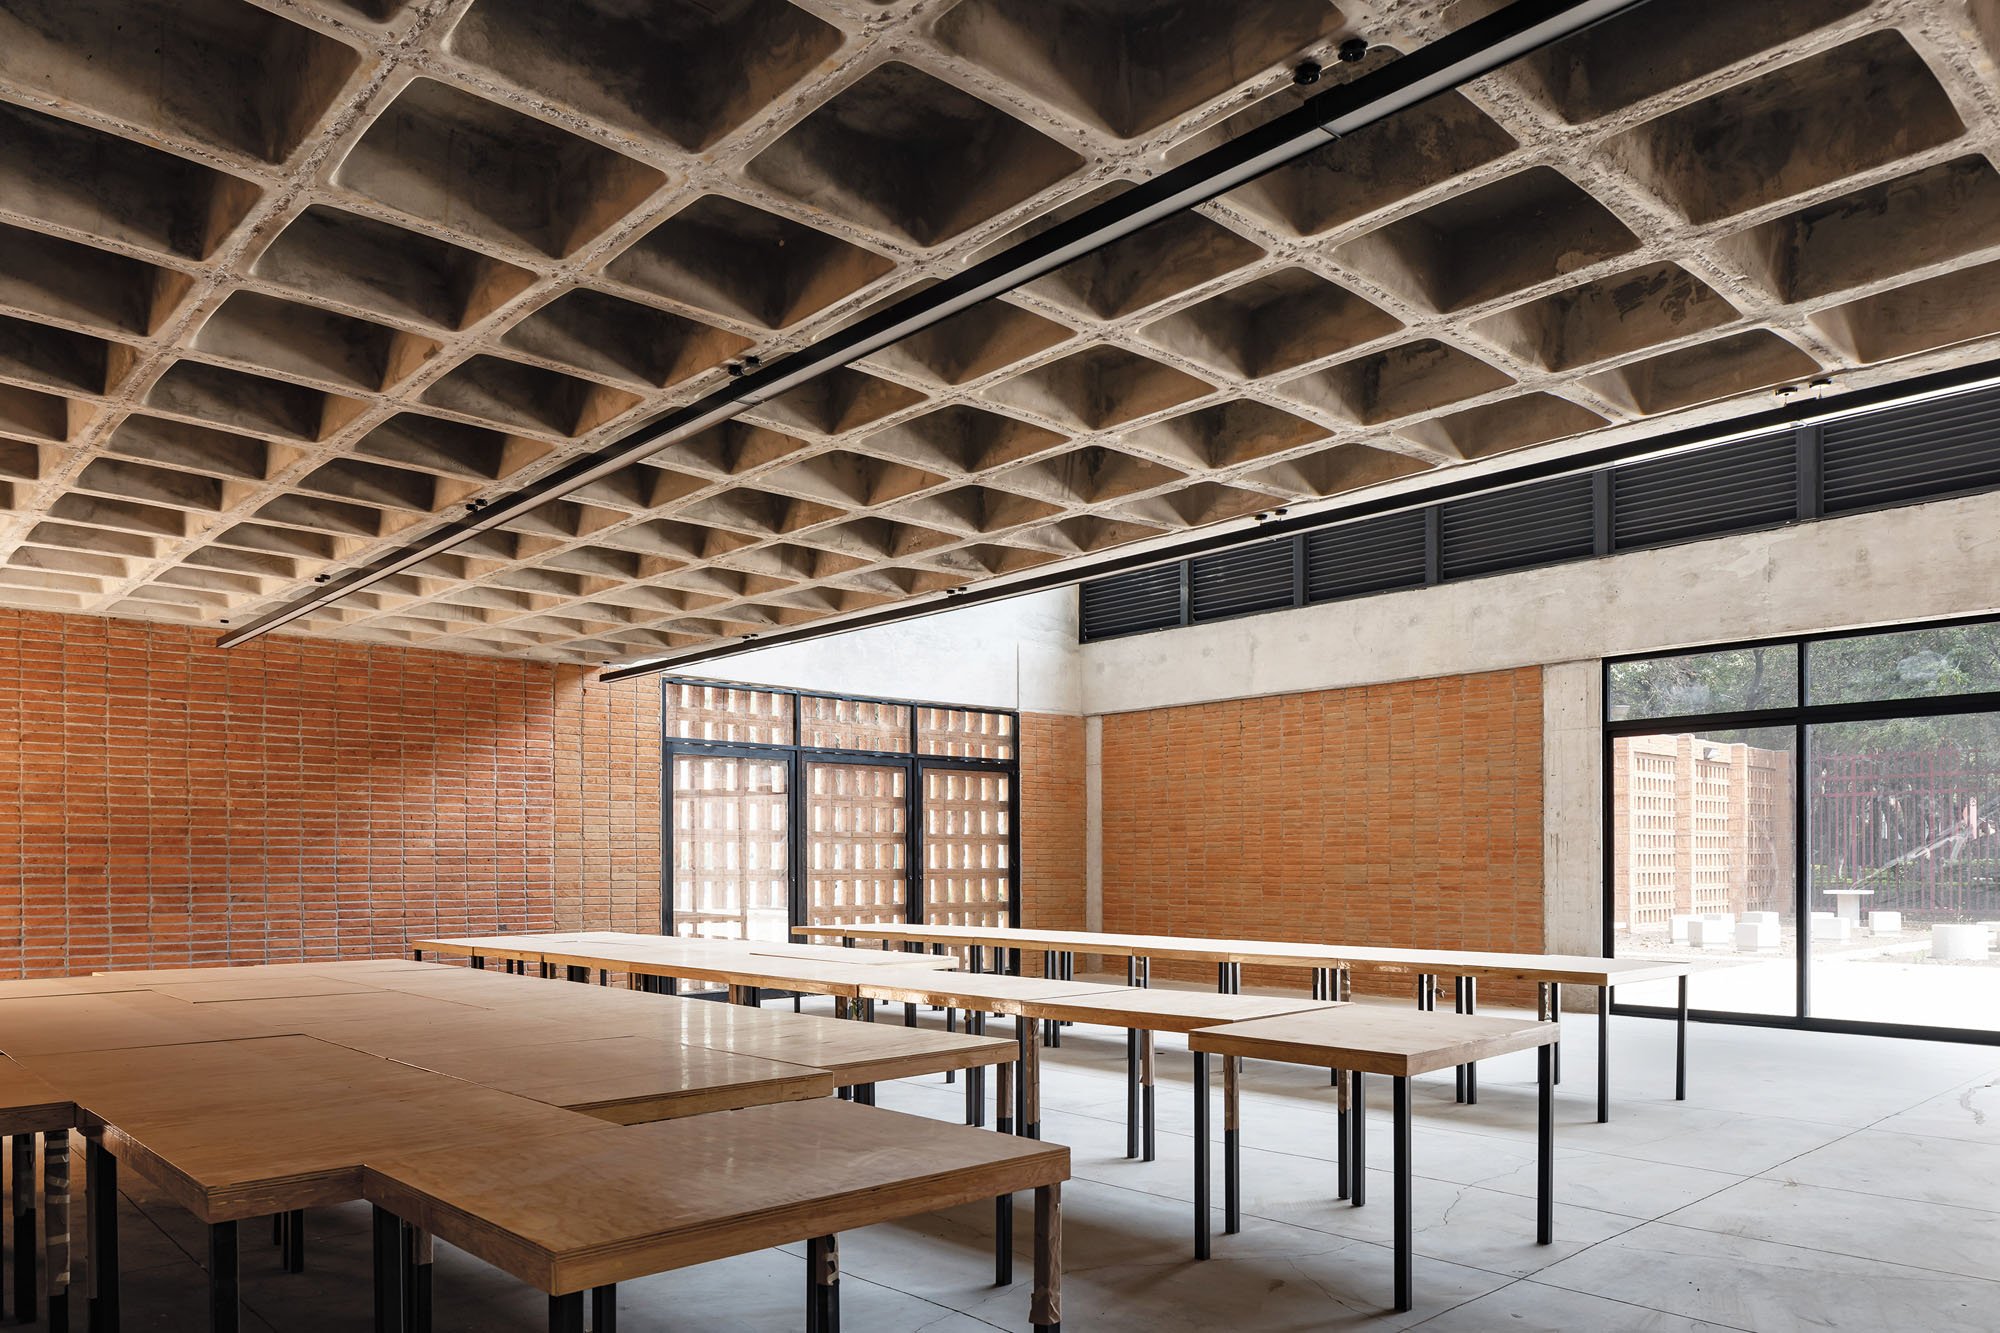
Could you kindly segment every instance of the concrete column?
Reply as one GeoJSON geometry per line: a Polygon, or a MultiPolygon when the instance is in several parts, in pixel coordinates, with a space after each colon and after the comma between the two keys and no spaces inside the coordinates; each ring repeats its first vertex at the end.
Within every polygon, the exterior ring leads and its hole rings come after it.
{"type": "MultiPolygon", "coordinates": [[[[1552,664],[1543,670],[1544,828],[1544,948],[1551,952],[1597,955],[1602,953],[1603,801],[1601,664],[1594,660],[1552,664]]],[[[1594,998],[1572,987],[1576,1001],[1587,1005],[1594,998]]]]}

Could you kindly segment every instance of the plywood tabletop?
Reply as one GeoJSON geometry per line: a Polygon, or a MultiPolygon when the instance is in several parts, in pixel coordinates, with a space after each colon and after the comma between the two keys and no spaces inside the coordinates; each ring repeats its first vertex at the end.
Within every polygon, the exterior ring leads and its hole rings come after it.
{"type": "Polygon", "coordinates": [[[376,1153],[566,1132],[599,1123],[571,1112],[300,1036],[36,1056],[20,1061],[30,1072],[72,1096],[86,1118],[106,1124],[106,1144],[117,1156],[206,1222],[239,1219],[357,1198],[361,1162],[376,1153]]]}
{"type": "Polygon", "coordinates": [[[120,992],[147,989],[144,985],[119,977],[99,975],[24,979],[0,981],[0,1001],[67,995],[120,992]]]}
{"type": "Polygon", "coordinates": [[[951,954],[935,954],[897,950],[853,948],[804,944],[755,945],[748,951],[755,955],[785,958],[801,958],[863,966],[913,967],[945,971],[957,970],[961,965],[960,960],[951,954]]]}
{"type": "Polygon", "coordinates": [[[72,1100],[40,1077],[8,1058],[0,1057],[0,1135],[25,1134],[61,1130],[75,1125],[76,1111],[72,1100]]]}
{"type": "Polygon", "coordinates": [[[1322,943],[993,927],[888,924],[867,926],[795,927],[795,933],[812,937],[850,937],[1057,952],[1107,954],[1172,960],[1296,967],[1340,967],[1379,973],[1456,975],[1575,984],[1614,985],[1676,977],[1697,969],[1695,962],[1667,959],[1617,959],[1586,956],[1367,946],[1322,943]]]}
{"type": "Polygon", "coordinates": [[[273,1027],[269,1016],[232,1005],[197,1005],[144,990],[25,998],[6,1002],[0,1030],[0,1053],[16,1058],[60,1052],[102,1050],[218,1041],[239,1037],[269,1035],[273,1027]]]}
{"type": "Polygon", "coordinates": [[[1346,1004],[1200,1029],[1189,1033],[1189,1050],[1399,1076],[1411,1076],[1556,1042],[1561,1031],[1556,1023],[1489,1015],[1465,1015],[1364,1003],[1346,1004]]]}
{"type": "Polygon", "coordinates": [[[1069,1177],[1068,1148],[825,1099],[549,1138],[371,1159],[362,1179],[366,1198],[545,1292],[561,1294],[1059,1182],[1069,1177]]]}
{"type": "Polygon", "coordinates": [[[1161,988],[1121,988],[1096,993],[1023,1003],[1019,1009],[1028,1017],[1101,1024],[1150,1031],[1181,1032],[1233,1022],[1333,1007],[1333,1002],[1291,997],[1218,993],[1161,988]]]}
{"type": "Polygon", "coordinates": [[[194,1003],[202,1003],[380,993],[380,987],[357,980],[335,977],[324,977],[301,971],[280,975],[216,976],[210,979],[160,982],[145,987],[152,992],[194,1003]]]}
{"type": "Polygon", "coordinates": [[[1094,994],[1122,988],[1113,983],[1057,980],[990,973],[937,973],[918,970],[881,968],[872,970],[861,985],[862,997],[883,1002],[928,1004],[1016,1015],[1022,1002],[1094,994]]]}
{"type": "Polygon", "coordinates": [[[438,1050],[420,1057],[400,1056],[406,1064],[623,1125],[772,1103],[830,1096],[836,1084],[828,1071],[722,1050],[637,1036],[618,1036],[438,1050]]]}
{"type": "Polygon", "coordinates": [[[832,1071],[839,1085],[878,1082],[1014,1061],[1018,1049],[1012,1037],[984,1037],[907,1027],[894,1023],[875,1024],[660,996],[647,996],[648,1004],[619,1014],[615,1025],[631,1034],[713,1048],[832,1071]]]}

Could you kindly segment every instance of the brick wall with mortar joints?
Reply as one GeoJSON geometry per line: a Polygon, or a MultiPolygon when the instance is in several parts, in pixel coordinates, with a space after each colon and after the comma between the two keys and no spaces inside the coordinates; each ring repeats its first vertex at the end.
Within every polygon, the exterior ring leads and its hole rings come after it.
{"type": "MultiPolygon", "coordinates": [[[[1106,930],[1408,946],[1540,952],[1543,928],[1542,695],[1540,668],[1523,669],[1107,715],[1103,721],[1103,899],[1106,930]]],[[[1245,983],[1303,988],[1303,973],[1252,969],[1245,983]]],[[[1213,982],[1213,968],[1156,964],[1156,974],[1213,982]]],[[[1360,992],[1408,994],[1406,980],[1356,978],[1360,992]]],[[[1527,993],[1489,983],[1481,999],[1520,1002],[1527,993]]]]}
{"type": "MultiPolygon", "coordinates": [[[[659,684],[650,680],[603,686],[580,668],[279,637],[225,653],[202,631],[137,621],[0,610],[0,978],[108,968],[286,961],[399,953],[408,936],[565,928],[658,930],[660,807],[659,684]]],[[[1023,715],[1023,851],[1027,920],[1082,924],[1082,721],[1023,715]]]]}

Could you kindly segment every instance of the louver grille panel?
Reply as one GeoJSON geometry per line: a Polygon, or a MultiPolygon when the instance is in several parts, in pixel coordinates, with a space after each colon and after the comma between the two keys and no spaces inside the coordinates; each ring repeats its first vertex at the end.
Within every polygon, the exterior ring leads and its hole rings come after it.
{"type": "Polygon", "coordinates": [[[1191,618],[1196,622],[1221,619],[1293,604],[1296,544],[1288,539],[1258,543],[1189,561],[1191,618]]]}
{"type": "Polygon", "coordinates": [[[2000,388],[1917,404],[1829,424],[1822,431],[1824,512],[1833,513],[1893,504],[1911,499],[2000,486],[2000,388]]]}
{"type": "Polygon", "coordinates": [[[1318,602],[1424,583],[1426,573],[1424,512],[1413,510],[1342,525],[1305,537],[1305,577],[1307,601],[1318,602]]]}
{"type": "Polygon", "coordinates": [[[1594,550],[1594,527],[1591,478],[1587,474],[1519,487],[1440,505],[1443,576],[1455,578],[1586,556],[1594,550]]]}
{"type": "MultiPolygon", "coordinates": [[[[1610,550],[1622,551],[1756,530],[1815,516],[1812,506],[1801,512],[1802,462],[1818,469],[1821,513],[1831,515],[2000,488],[2000,388],[1988,388],[1832,420],[1818,429],[1818,454],[1806,453],[1813,436],[1792,431],[1500,490],[1307,532],[1299,541],[1264,540],[1189,561],[1190,620],[1208,620],[1291,606],[1300,581],[1305,602],[1316,603],[1424,584],[1431,559],[1444,581],[1588,557],[1598,550],[1597,488],[1608,490],[1610,550]],[[1436,531],[1438,551],[1428,550],[1428,530],[1436,531]]],[[[1083,584],[1085,640],[1181,625],[1179,566],[1083,584]]]]}
{"type": "Polygon", "coordinates": [[[1798,497],[1797,448],[1793,435],[1788,434],[1614,469],[1612,475],[1614,549],[1631,549],[1780,524],[1796,518],[1798,497]]]}
{"type": "Polygon", "coordinates": [[[1085,641],[1170,627],[1181,624],[1181,568],[1178,564],[1155,567],[1083,583],[1081,590],[1081,637],[1085,641]]]}

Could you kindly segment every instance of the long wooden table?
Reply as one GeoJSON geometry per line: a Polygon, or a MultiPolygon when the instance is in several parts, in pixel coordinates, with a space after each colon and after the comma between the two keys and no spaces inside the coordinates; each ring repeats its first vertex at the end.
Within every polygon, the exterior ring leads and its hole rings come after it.
{"type": "MultiPolygon", "coordinates": [[[[808,1244],[809,1328],[838,1329],[838,1232],[994,1197],[1008,1207],[1015,1191],[1035,1191],[1035,1278],[1030,1322],[1047,1333],[1060,1329],[1060,1184],[1069,1176],[1069,1149],[821,1099],[595,1133],[414,1153],[373,1162],[364,1174],[363,1193],[378,1209],[377,1275],[413,1248],[390,1230],[398,1220],[459,1247],[549,1294],[551,1333],[582,1333],[584,1294],[589,1292],[598,1333],[613,1329],[618,1282],[800,1240],[808,1244]]],[[[390,1329],[400,1329],[401,1293],[378,1282],[378,1305],[390,1329]]]]}
{"type": "MultiPolygon", "coordinates": [[[[1555,1023],[1490,1016],[1447,1015],[1368,1004],[1341,1005],[1201,1029],[1188,1035],[1194,1053],[1198,1143],[1207,1140],[1208,1056],[1275,1060],[1348,1071],[1352,1092],[1351,1141],[1339,1145],[1344,1156],[1351,1148],[1354,1203],[1363,1202],[1365,1165],[1364,1077],[1369,1074],[1389,1075],[1393,1083],[1394,1281],[1396,1311],[1411,1310],[1413,1254],[1410,1081],[1414,1076],[1522,1050],[1538,1049],[1537,1243],[1551,1244],[1553,1227],[1553,1047],[1560,1033],[1555,1023]]],[[[1197,1252],[1205,1255],[1210,1219],[1204,1191],[1197,1208],[1197,1252]]]]}
{"type": "MultiPolygon", "coordinates": [[[[1346,999],[1354,972],[1413,978],[1419,1009],[1435,1009],[1438,976],[1456,977],[1455,1010],[1476,1013],[1479,980],[1530,981],[1538,986],[1538,1018],[1560,1022],[1562,985],[1585,985],[1598,989],[1597,1119],[1609,1121],[1609,1015],[1614,986],[1665,979],[1677,979],[1675,1099],[1685,1101],[1687,1078],[1688,976],[1697,964],[1675,960],[1605,958],[1575,955],[1525,954],[1019,928],[885,923],[794,927],[796,936],[936,945],[975,951],[993,949],[997,958],[1026,951],[1044,953],[1046,975],[1068,975],[1077,952],[1128,958],[1128,981],[1143,985],[1144,965],[1155,959],[1212,963],[1218,968],[1218,991],[1235,993],[1243,965],[1304,969],[1313,972],[1312,994],[1323,999],[1346,999]]],[[[1460,1071],[1459,1100],[1477,1102],[1476,1068],[1472,1064],[1460,1071]]],[[[1559,1053],[1553,1058],[1557,1082],[1561,1080],[1559,1053]]]]}
{"type": "MultiPolygon", "coordinates": [[[[274,1215],[288,1268],[303,1266],[303,1209],[360,1197],[363,1168],[377,1159],[437,1153],[462,1145],[482,1161],[496,1146],[559,1139],[637,1121],[737,1116],[737,1107],[819,1104],[841,1078],[974,1067],[1014,1059],[1013,1042],[772,1013],[591,987],[558,986],[401,961],[392,968],[302,967],[182,970],[151,986],[134,974],[20,988],[0,1006],[0,1127],[25,1134],[47,1114],[51,1296],[64,1291],[68,1129],[89,1130],[95,1330],[116,1330],[119,1320],[115,1199],[118,1162],[148,1177],[209,1226],[211,1328],[238,1327],[238,1224],[244,1217],[274,1215]],[[853,1074],[796,1062],[802,1052],[838,1056],[853,1074]]],[[[975,1173],[1000,1143],[1006,1155],[1023,1151],[997,1136],[940,1125],[958,1136],[961,1174],[975,1173]]],[[[608,1170],[595,1187],[616,1199],[622,1177],[608,1170]]],[[[1011,1263],[1011,1229],[995,1242],[1011,1263]]],[[[25,1273],[34,1278],[32,1217],[25,1273]]]]}

